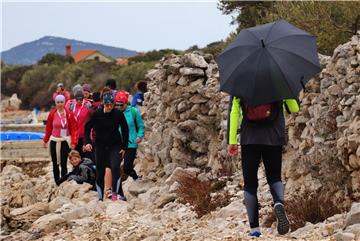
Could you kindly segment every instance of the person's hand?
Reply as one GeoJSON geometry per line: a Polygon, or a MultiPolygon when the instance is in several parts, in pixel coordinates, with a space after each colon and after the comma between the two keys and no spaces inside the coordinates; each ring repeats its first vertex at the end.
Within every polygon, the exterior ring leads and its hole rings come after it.
{"type": "Polygon", "coordinates": [[[90,144],[88,144],[84,146],[85,151],[90,152],[92,151],[92,145],[90,144]]]}
{"type": "Polygon", "coordinates": [[[73,150],[77,147],[76,146],[75,144],[71,144],[70,147],[71,150],[73,150]]]}
{"type": "Polygon", "coordinates": [[[46,148],[47,148],[47,143],[43,142],[43,147],[46,148]]]}
{"type": "Polygon", "coordinates": [[[119,153],[121,156],[121,158],[123,158],[125,154],[125,150],[123,149],[121,149],[119,153]]]}
{"type": "Polygon", "coordinates": [[[139,137],[136,138],[136,143],[138,144],[143,140],[139,137]]]}
{"type": "Polygon", "coordinates": [[[237,144],[229,144],[227,148],[228,155],[230,156],[234,156],[238,155],[238,148],[237,144]]]}

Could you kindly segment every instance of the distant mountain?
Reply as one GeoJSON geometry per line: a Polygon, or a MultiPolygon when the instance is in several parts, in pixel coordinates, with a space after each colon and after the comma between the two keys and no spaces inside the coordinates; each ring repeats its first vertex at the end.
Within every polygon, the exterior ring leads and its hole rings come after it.
{"type": "Polygon", "coordinates": [[[121,57],[133,55],[137,54],[138,52],[122,48],[107,46],[100,44],[91,43],[58,37],[48,36],[44,37],[34,41],[22,44],[1,53],[1,60],[8,64],[15,64],[28,65],[35,64],[45,55],[49,53],[57,53],[65,55],[65,45],[71,45],[72,49],[72,55],[74,55],[77,51],[85,49],[94,49],[98,50],[106,55],[116,58],[121,57]]]}

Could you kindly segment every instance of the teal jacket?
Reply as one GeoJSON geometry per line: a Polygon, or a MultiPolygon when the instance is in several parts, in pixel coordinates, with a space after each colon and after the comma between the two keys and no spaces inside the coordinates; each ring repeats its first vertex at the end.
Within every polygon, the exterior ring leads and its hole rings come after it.
{"type": "MultiPolygon", "coordinates": [[[[136,138],[138,137],[142,139],[144,138],[144,124],[139,111],[137,108],[133,107],[129,104],[123,113],[125,116],[128,125],[129,131],[129,135],[128,148],[136,148],[139,146],[136,142],[136,138]]],[[[119,128],[119,132],[121,133],[121,128],[119,128]]]]}

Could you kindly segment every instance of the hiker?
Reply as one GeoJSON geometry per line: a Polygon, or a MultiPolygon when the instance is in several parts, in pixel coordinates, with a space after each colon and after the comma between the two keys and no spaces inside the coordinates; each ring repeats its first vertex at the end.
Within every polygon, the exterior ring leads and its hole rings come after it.
{"type": "Polygon", "coordinates": [[[239,121],[241,122],[240,134],[242,169],[244,180],[244,199],[250,225],[250,236],[260,237],[261,233],[259,226],[259,208],[257,196],[258,181],[257,174],[261,158],[265,167],[267,180],[273,198],[275,215],[277,219],[277,229],[279,234],[284,234],[288,232],[289,228],[289,222],[286,215],[284,205],[284,187],[281,178],[282,148],[285,143],[285,121],[283,112],[284,108],[289,112],[299,112],[299,107],[296,101],[292,99],[254,107],[249,105],[236,96],[231,96],[229,106],[228,135],[228,146],[227,151],[230,156],[238,156],[237,133],[239,121]]]}
{"type": "Polygon", "coordinates": [[[62,182],[67,181],[75,180],[78,184],[88,183],[92,185],[94,189],[95,187],[95,181],[96,177],[95,175],[96,171],[96,167],[95,165],[90,159],[86,158],[81,158],[80,153],[75,150],[71,150],[68,156],[71,166],[72,164],[73,170],[64,177],[59,180],[59,186],[62,182]]]}
{"type": "Polygon", "coordinates": [[[129,95],[126,91],[122,90],[117,93],[115,100],[115,107],[124,113],[129,129],[129,138],[128,147],[124,157],[124,171],[127,175],[132,177],[136,181],[139,177],[134,169],[134,161],[136,157],[136,152],[139,144],[144,137],[144,124],[140,114],[139,110],[128,104],[128,99],[129,95]]]}
{"type": "Polygon", "coordinates": [[[69,111],[64,108],[65,102],[65,97],[62,95],[57,95],[55,98],[55,103],[56,107],[50,112],[47,119],[45,135],[43,139],[44,147],[46,147],[50,139],[50,151],[53,168],[54,179],[56,184],[58,180],[62,177],[66,176],[67,172],[67,160],[70,149],[75,149],[78,141],[77,124],[75,119],[73,113],[69,111]],[[61,177],[60,175],[59,164],[61,167],[61,177]]]}
{"type": "Polygon", "coordinates": [[[89,101],[91,104],[93,101],[93,99],[91,91],[91,85],[89,84],[83,84],[82,88],[84,96],[84,99],[89,101]]]}
{"type": "Polygon", "coordinates": [[[65,98],[66,103],[69,99],[70,101],[70,94],[69,92],[65,90],[63,83],[59,83],[58,82],[57,87],[56,91],[53,94],[53,100],[55,100],[55,97],[58,95],[63,95],[65,98]]]}
{"type": "Polygon", "coordinates": [[[100,107],[94,112],[85,126],[85,150],[91,152],[93,148],[90,137],[91,128],[95,130],[95,142],[96,150],[95,154],[96,172],[96,187],[98,194],[99,201],[103,201],[104,195],[104,183],[105,167],[110,166],[112,174],[112,200],[115,201],[123,198],[120,194],[120,185],[121,181],[120,176],[120,162],[124,155],[128,145],[128,141],[129,137],[128,128],[125,117],[121,111],[114,109],[114,97],[113,93],[105,93],[103,96],[103,100],[104,106],[100,107]],[[122,137],[119,132],[120,127],[123,134],[122,137]]]}
{"type": "MultiPolygon", "coordinates": [[[[124,113],[127,123],[129,130],[129,140],[127,149],[124,156],[124,160],[123,171],[126,176],[131,176],[135,180],[141,180],[143,176],[139,176],[134,169],[134,161],[136,157],[136,153],[138,145],[144,137],[144,125],[140,113],[138,109],[129,105],[128,100],[129,95],[125,90],[120,90],[115,97],[115,107],[119,110],[124,113]]],[[[105,177],[106,196],[110,197],[111,190],[110,186],[111,182],[111,170],[107,167],[105,177]]],[[[121,134],[121,129],[119,129],[119,130],[121,134]]],[[[124,196],[126,202],[126,197],[124,196]]]]}
{"type": "Polygon", "coordinates": [[[86,158],[91,158],[91,156],[87,153],[83,152],[84,137],[85,125],[88,120],[89,120],[91,111],[91,105],[89,101],[85,99],[83,92],[81,90],[77,92],[76,91],[74,101],[70,102],[69,109],[67,109],[73,113],[78,125],[78,143],[76,147],[76,150],[80,153],[81,157],[81,158],[88,157],[86,158]]]}
{"type": "Polygon", "coordinates": [[[105,84],[105,87],[107,87],[111,89],[111,90],[114,94],[115,95],[117,91],[116,92],[117,85],[115,80],[113,79],[108,79],[105,84]]]}
{"type": "Polygon", "coordinates": [[[138,81],[135,86],[136,90],[136,92],[134,96],[133,97],[132,102],[132,106],[143,106],[144,97],[144,93],[147,92],[147,83],[144,81],[138,81]]]}

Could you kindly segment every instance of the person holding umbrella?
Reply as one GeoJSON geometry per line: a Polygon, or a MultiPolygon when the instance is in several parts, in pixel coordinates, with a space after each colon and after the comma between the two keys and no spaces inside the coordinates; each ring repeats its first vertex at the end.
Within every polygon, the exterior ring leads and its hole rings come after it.
{"type": "Polygon", "coordinates": [[[299,92],[313,75],[320,71],[320,66],[317,54],[315,37],[304,31],[299,29],[283,20],[275,22],[242,30],[234,41],[224,51],[218,58],[218,62],[220,74],[220,89],[230,94],[228,125],[228,154],[235,157],[238,153],[237,134],[239,123],[241,123],[241,157],[244,182],[244,198],[250,226],[250,236],[260,237],[261,233],[259,226],[259,208],[257,196],[258,179],[257,174],[261,158],[264,164],[267,179],[273,199],[275,215],[277,219],[277,230],[279,234],[286,234],[289,230],[289,221],[286,215],[284,204],[284,188],[281,178],[282,148],[285,143],[285,120],[283,112],[285,109],[290,113],[299,111],[297,97],[299,92]]]}

